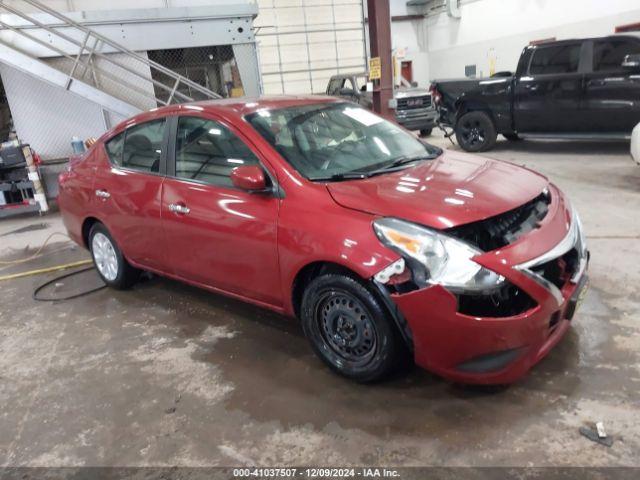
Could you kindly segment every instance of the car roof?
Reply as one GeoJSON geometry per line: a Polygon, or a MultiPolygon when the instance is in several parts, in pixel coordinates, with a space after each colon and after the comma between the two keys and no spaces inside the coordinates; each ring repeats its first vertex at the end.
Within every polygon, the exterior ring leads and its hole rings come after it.
{"type": "Polygon", "coordinates": [[[269,96],[230,98],[215,100],[210,100],[181,105],[182,108],[190,109],[194,107],[201,107],[207,110],[225,111],[231,113],[242,116],[253,113],[259,110],[268,109],[275,109],[320,103],[335,102],[344,101],[333,96],[319,95],[271,95],[269,96]]]}
{"type": "Polygon", "coordinates": [[[268,96],[217,99],[172,105],[153,109],[149,112],[145,112],[133,118],[148,116],[151,111],[157,116],[160,114],[173,114],[181,112],[198,111],[225,113],[241,117],[265,109],[271,110],[312,104],[344,102],[344,100],[333,96],[317,95],[274,95],[268,96]]]}
{"type": "Polygon", "coordinates": [[[633,37],[640,40],[640,32],[621,32],[613,34],[610,35],[597,37],[579,38],[573,38],[557,40],[549,41],[542,42],[534,45],[529,45],[528,47],[533,49],[543,47],[555,45],[559,45],[567,43],[572,43],[588,41],[619,38],[622,37],[633,37]]]}
{"type": "Polygon", "coordinates": [[[155,108],[141,113],[121,122],[100,137],[105,141],[130,126],[166,116],[197,111],[216,113],[223,116],[240,118],[264,109],[270,110],[323,103],[344,103],[345,100],[337,97],[321,95],[274,95],[270,96],[250,97],[220,99],[178,104],[155,108]]]}

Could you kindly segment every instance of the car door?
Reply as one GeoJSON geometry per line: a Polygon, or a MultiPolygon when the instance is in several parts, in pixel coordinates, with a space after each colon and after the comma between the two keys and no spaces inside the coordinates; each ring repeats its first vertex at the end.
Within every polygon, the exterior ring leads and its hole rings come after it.
{"type": "Polygon", "coordinates": [[[640,122],[640,70],[623,66],[626,56],[640,54],[640,38],[619,36],[594,40],[592,44],[592,52],[593,66],[592,71],[586,74],[584,109],[584,117],[590,132],[599,133],[616,133],[629,134],[635,125],[640,122]]]}
{"type": "Polygon", "coordinates": [[[94,186],[94,209],[100,220],[104,222],[127,258],[133,262],[149,268],[164,270],[165,265],[162,240],[161,203],[162,185],[166,169],[166,154],[169,136],[166,119],[160,118],[146,122],[132,125],[105,143],[106,152],[108,159],[103,166],[96,171],[94,186]]]}
{"type": "Polygon", "coordinates": [[[230,178],[231,170],[240,165],[260,165],[266,171],[258,153],[250,147],[240,133],[218,119],[193,114],[173,118],[175,133],[169,163],[169,174],[163,185],[162,198],[163,224],[172,271],[187,280],[274,305],[282,304],[282,292],[280,287],[277,242],[277,224],[279,200],[273,193],[252,193],[234,188],[230,178]]]}
{"type": "Polygon", "coordinates": [[[514,89],[514,119],[516,130],[522,133],[552,133],[573,132],[581,130],[580,108],[582,97],[583,72],[581,68],[582,42],[562,42],[564,43],[535,47],[525,74],[516,79],[514,89]]]}

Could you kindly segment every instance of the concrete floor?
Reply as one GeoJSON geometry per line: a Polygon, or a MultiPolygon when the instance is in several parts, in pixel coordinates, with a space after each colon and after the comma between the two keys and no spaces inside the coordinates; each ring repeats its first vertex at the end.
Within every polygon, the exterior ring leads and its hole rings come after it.
{"type": "MultiPolygon", "coordinates": [[[[581,213],[592,253],[591,288],[569,334],[525,379],[506,389],[492,390],[455,386],[416,368],[385,383],[369,386],[356,385],[330,373],[311,352],[296,322],[241,303],[160,278],[149,279],[127,292],[104,291],[63,303],[38,303],[31,299],[32,289],[54,275],[48,274],[1,282],[0,341],[0,461],[4,466],[161,465],[372,465],[405,466],[441,465],[522,466],[613,465],[640,466],[640,387],[640,248],[640,168],[630,160],[627,144],[534,142],[500,143],[488,156],[514,161],[543,172],[568,193],[581,213]],[[578,434],[579,426],[601,420],[615,441],[611,449],[591,442],[578,434]]],[[[0,259],[21,258],[38,246],[51,231],[63,231],[58,215],[0,222],[0,259]]],[[[59,238],[44,251],[53,253],[21,266],[0,266],[0,275],[87,258],[87,253],[59,238]]],[[[77,281],[57,286],[58,293],[99,284],[94,272],[87,272],[77,281]]],[[[445,146],[445,139],[437,135],[432,142],[445,146]]]]}

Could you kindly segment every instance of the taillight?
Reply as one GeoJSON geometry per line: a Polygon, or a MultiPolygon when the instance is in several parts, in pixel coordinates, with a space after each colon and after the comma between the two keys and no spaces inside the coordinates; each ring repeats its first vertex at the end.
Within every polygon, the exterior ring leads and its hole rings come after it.
{"type": "Polygon", "coordinates": [[[32,157],[36,166],[38,166],[42,163],[42,159],[41,158],[36,152],[32,150],[32,157]]]}
{"type": "Polygon", "coordinates": [[[435,84],[431,84],[429,90],[430,93],[432,97],[432,102],[437,105],[441,102],[442,97],[440,93],[437,89],[435,84]]]}

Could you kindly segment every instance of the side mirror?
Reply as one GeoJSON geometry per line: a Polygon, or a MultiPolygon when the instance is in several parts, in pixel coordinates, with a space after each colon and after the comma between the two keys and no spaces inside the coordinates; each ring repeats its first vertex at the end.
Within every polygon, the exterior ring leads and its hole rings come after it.
{"type": "Polygon", "coordinates": [[[339,95],[342,96],[344,96],[351,97],[356,95],[356,93],[353,89],[349,88],[341,88],[339,91],[339,95]]]}
{"type": "Polygon", "coordinates": [[[633,68],[635,69],[640,68],[640,54],[631,54],[625,56],[621,66],[624,68],[633,68]]]}
{"type": "Polygon", "coordinates": [[[259,192],[267,190],[267,184],[266,177],[262,169],[258,166],[254,165],[248,166],[239,166],[233,169],[230,176],[233,185],[237,188],[251,192],[259,192]]]}

